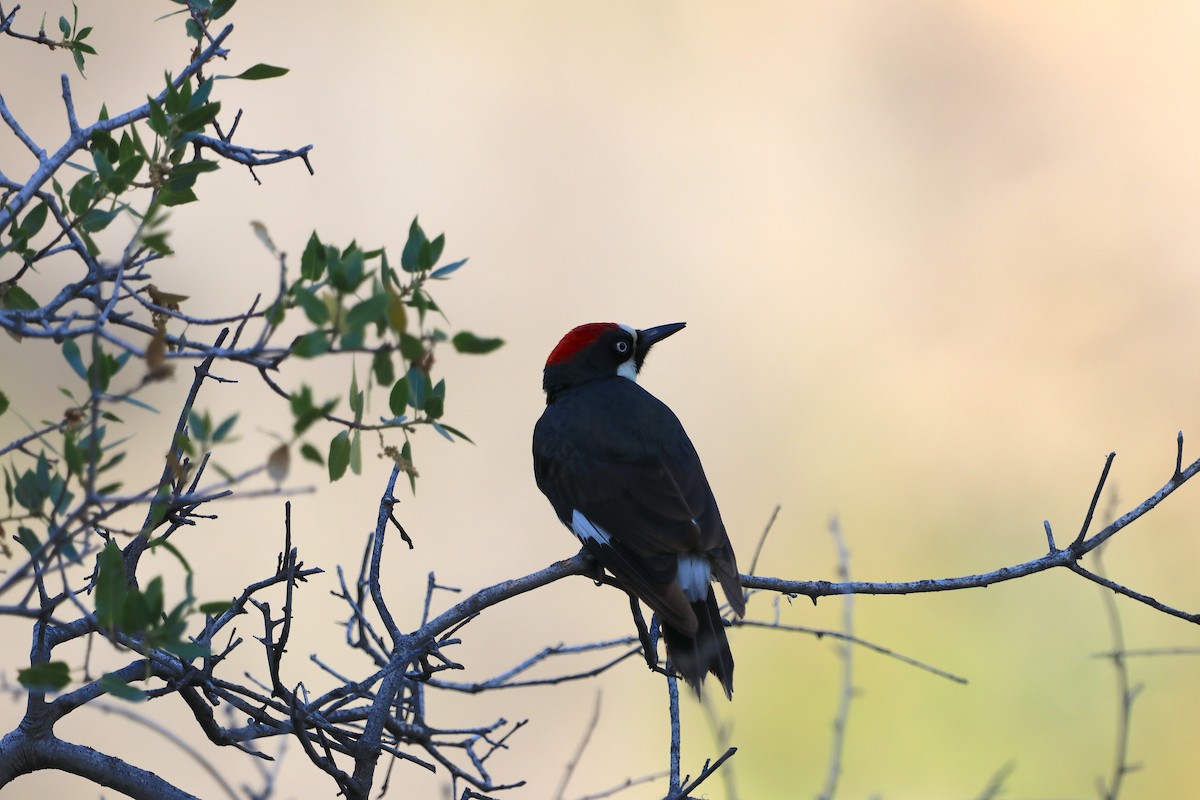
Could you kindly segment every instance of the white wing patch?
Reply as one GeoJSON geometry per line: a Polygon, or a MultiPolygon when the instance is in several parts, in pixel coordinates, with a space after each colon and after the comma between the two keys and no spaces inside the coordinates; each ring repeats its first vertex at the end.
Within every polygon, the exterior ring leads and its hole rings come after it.
{"type": "Polygon", "coordinates": [[[573,532],[581,542],[593,541],[603,545],[610,545],[611,537],[607,531],[588,520],[584,514],[578,510],[573,510],[571,524],[571,528],[573,532]]]}
{"type": "Polygon", "coordinates": [[[680,586],[688,600],[693,603],[702,601],[706,599],[709,586],[712,576],[712,567],[707,557],[700,555],[681,554],[679,557],[676,581],[680,586]]]}

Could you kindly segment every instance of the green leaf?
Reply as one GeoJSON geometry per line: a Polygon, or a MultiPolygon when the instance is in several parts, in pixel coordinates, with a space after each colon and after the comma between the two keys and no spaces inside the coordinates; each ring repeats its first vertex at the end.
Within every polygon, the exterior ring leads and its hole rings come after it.
{"type": "Polygon", "coordinates": [[[145,691],[129,685],[112,672],[103,674],[99,682],[102,689],[114,697],[132,702],[143,702],[149,697],[145,691]]]}
{"type": "Polygon", "coordinates": [[[228,436],[237,420],[239,415],[235,413],[222,422],[213,433],[212,440],[215,443],[223,441],[228,436]]]}
{"type": "Polygon", "coordinates": [[[92,152],[93,161],[96,168],[97,175],[102,182],[113,176],[114,169],[103,148],[94,148],[92,152]]]}
{"type": "Polygon", "coordinates": [[[463,259],[443,266],[436,269],[430,274],[430,278],[435,279],[443,279],[459,269],[467,263],[468,259],[463,259]]]}
{"type": "Polygon", "coordinates": [[[304,311],[308,319],[314,324],[319,326],[324,325],[329,321],[329,310],[326,304],[316,296],[315,292],[306,288],[297,288],[295,292],[295,298],[304,311]]]}
{"type": "Polygon", "coordinates": [[[444,398],[433,396],[426,398],[424,409],[426,416],[432,420],[441,417],[444,412],[444,398]]]}
{"type": "Polygon", "coordinates": [[[33,692],[44,692],[61,690],[70,683],[70,669],[66,662],[60,661],[53,661],[34,665],[18,671],[18,680],[20,684],[33,692]]]}
{"type": "Polygon", "coordinates": [[[198,132],[214,121],[220,112],[221,105],[218,101],[201,106],[179,117],[176,123],[179,129],[184,132],[198,132]]]}
{"type": "Polygon", "coordinates": [[[97,232],[102,230],[108,226],[119,214],[119,210],[106,211],[99,209],[93,209],[84,216],[80,223],[81,227],[88,232],[97,232]]]}
{"type": "Polygon", "coordinates": [[[407,376],[400,378],[394,385],[390,393],[389,400],[389,407],[394,416],[400,417],[404,412],[408,404],[409,392],[408,381],[407,376]]]}
{"type": "Polygon", "coordinates": [[[234,79],[251,80],[262,80],[280,77],[288,73],[290,69],[270,65],[263,63],[259,63],[239,74],[235,76],[230,76],[234,79]]]}
{"type": "MultiPolygon", "coordinates": [[[[122,150],[109,132],[100,129],[91,135],[90,146],[93,154],[101,153],[111,162],[118,162],[122,156],[122,150]]],[[[107,109],[102,107],[101,111],[100,120],[106,119],[107,109]]],[[[129,140],[126,132],[123,136],[123,141],[129,140]]]]}
{"type": "Polygon", "coordinates": [[[37,552],[41,546],[40,540],[32,529],[24,526],[19,526],[18,534],[13,538],[28,551],[31,556],[36,556],[37,552]]]}
{"type": "Polygon", "coordinates": [[[354,306],[346,316],[346,325],[352,329],[357,329],[373,323],[385,324],[387,312],[390,300],[390,296],[386,293],[381,293],[367,299],[354,306]]]}
{"type": "MultiPolygon", "coordinates": [[[[125,595],[117,627],[124,632],[133,635],[139,635],[148,629],[154,621],[146,595],[135,588],[131,587],[125,595]]],[[[161,585],[158,593],[161,597],[161,585]]],[[[162,578],[156,578],[161,582],[162,578]]]]}
{"type": "Polygon", "coordinates": [[[126,580],[124,560],[120,549],[115,542],[110,540],[98,556],[96,584],[95,591],[96,614],[101,627],[111,629],[116,627],[121,620],[124,603],[129,587],[126,580]]]}
{"type": "Polygon", "coordinates": [[[431,394],[430,377],[422,370],[414,367],[409,369],[406,377],[409,387],[409,403],[414,409],[424,410],[427,397],[431,394]]]}
{"type": "Polygon", "coordinates": [[[390,351],[386,349],[380,349],[375,352],[372,359],[372,368],[377,384],[384,386],[394,383],[395,378],[395,373],[390,351]]]}
{"type": "Polygon", "coordinates": [[[153,98],[147,97],[150,105],[147,123],[153,132],[162,138],[166,138],[169,131],[169,123],[165,114],[161,106],[153,98]]]}
{"type": "Polygon", "coordinates": [[[168,185],[163,188],[159,195],[158,200],[161,204],[168,207],[172,207],[197,201],[198,198],[193,191],[189,188],[178,189],[172,188],[168,185]]]}
{"type": "Polygon", "coordinates": [[[172,653],[185,661],[189,661],[209,655],[211,651],[209,647],[192,642],[176,639],[163,642],[161,646],[165,650],[172,653]]]}
{"type": "Polygon", "coordinates": [[[363,411],[364,393],[359,389],[357,380],[356,367],[352,366],[352,381],[350,386],[348,399],[351,410],[354,415],[356,424],[361,421],[363,411]]]}
{"type": "Polygon", "coordinates": [[[173,168],[170,180],[171,185],[185,186],[192,186],[199,174],[217,171],[220,166],[218,162],[200,158],[194,158],[173,168]]]}
{"type": "Polygon", "coordinates": [[[41,514],[41,508],[46,498],[46,491],[40,484],[35,473],[31,470],[26,470],[18,479],[14,488],[14,497],[17,503],[30,511],[33,515],[37,516],[41,514]]]}
{"type": "Polygon", "coordinates": [[[290,400],[291,408],[295,420],[293,428],[295,435],[301,433],[321,418],[321,411],[314,406],[311,387],[302,384],[300,392],[291,394],[290,400]]]}
{"type": "Polygon", "coordinates": [[[418,255],[418,265],[421,271],[429,271],[439,260],[444,247],[445,240],[444,235],[439,235],[433,240],[423,244],[418,255]]]}
{"type": "Polygon", "coordinates": [[[328,462],[328,468],[331,482],[339,480],[344,474],[349,464],[351,453],[351,445],[348,432],[344,430],[334,436],[330,443],[328,462]]]}
{"type": "Polygon", "coordinates": [[[292,346],[292,354],[301,358],[311,358],[327,352],[329,348],[327,335],[320,331],[315,331],[296,339],[292,346]]]}
{"type": "Polygon", "coordinates": [[[414,218],[410,226],[409,234],[401,256],[401,268],[407,272],[416,272],[419,268],[419,260],[422,247],[426,245],[428,240],[418,222],[418,218],[414,218]]]}
{"type": "Polygon", "coordinates": [[[38,233],[43,226],[47,218],[48,212],[48,207],[46,203],[42,202],[29,211],[22,222],[20,228],[25,238],[31,238],[38,233]]]}
{"type": "Polygon", "coordinates": [[[141,241],[143,245],[157,253],[164,256],[174,254],[167,242],[168,232],[159,232],[157,233],[144,233],[141,237],[141,241]]]}
{"type": "Polygon", "coordinates": [[[0,392],[0,415],[2,415],[6,412],[9,407],[10,403],[7,397],[2,390],[0,392]]]}
{"type": "Polygon", "coordinates": [[[474,443],[466,434],[459,430],[444,423],[437,423],[438,428],[440,433],[443,429],[444,430],[473,445],[474,443]]]}
{"type": "Polygon", "coordinates": [[[99,339],[92,339],[92,362],[88,370],[88,382],[91,387],[97,388],[101,391],[107,391],[113,376],[117,374],[127,360],[119,357],[114,358],[111,354],[104,352],[101,347],[99,339]]]}
{"type": "Polygon", "coordinates": [[[19,285],[10,283],[5,285],[6,291],[3,298],[3,304],[6,309],[17,310],[35,311],[40,308],[40,304],[30,295],[23,289],[19,285]]]}
{"type": "Polygon", "coordinates": [[[219,616],[232,607],[234,603],[230,600],[223,600],[219,601],[212,601],[200,604],[197,609],[202,613],[209,616],[219,616]]]}
{"type": "MultiPolygon", "coordinates": [[[[413,465],[411,449],[411,443],[407,439],[401,449],[401,458],[409,464],[413,465]]],[[[410,484],[410,489],[415,493],[415,487],[416,473],[415,469],[406,470],[410,484]]]]}
{"type": "Polygon", "coordinates": [[[71,188],[69,194],[68,207],[71,212],[77,215],[82,215],[90,208],[98,187],[95,176],[89,173],[78,180],[71,188]]]}
{"type": "Polygon", "coordinates": [[[212,91],[214,84],[214,78],[208,78],[197,88],[190,101],[189,108],[194,109],[199,108],[207,103],[212,91]]]}
{"type": "Polygon", "coordinates": [[[149,619],[147,624],[157,622],[163,613],[164,605],[163,580],[162,577],[158,576],[151,580],[142,594],[145,602],[145,606],[149,619]]]}
{"type": "Polygon", "coordinates": [[[365,262],[363,252],[356,247],[351,249],[335,261],[330,259],[330,284],[340,291],[348,293],[356,291],[365,278],[365,262]]]}
{"type": "Polygon", "coordinates": [[[215,20],[225,15],[235,4],[237,0],[214,0],[210,9],[208,19],[215,20]]]}
{"type": "Polygon", "coordinates": [[[444,412],[444,405],[446,389],[444,380],[441,380],[434,386],[430,396],[426,399],[425,408],[426,415],[431,419],[436,419],[442,416],[444,412]]]}
{"type": "Polygon", "coordinates": [[[446,430],[437,421],[431,421],[431,424],[435,431],[451,442],[454,442],[452,435],[446,430]]]}
{"type": "Polygon", "coordinates": [[[424,357],[425,353],[424,343],[417,337],[407,333],[400,333],[400,349],[402,357],[408,361],[415,361],[424,357]]]}
{"type": "Polygon", "coordinates": [[[119,465],[125,458],[127,454],[124,452],[118,452],[110,459],[102,465],[98,467],[97,472],[102,473],[119,465]]]}
{"type": "Polygon", "coordinates": [[[492,352],[503,345],[504,341],[499,338],[484,338],[463,330],[452,338],[452,344],[457,352],[468,354],[484,354],[492,352]]]}
{"type": "Polygon", "coordinates": [[[326,267],[326,250],[314,231],[310,236],[301,257],[301,277],[310,281],[318,281],[324,274],[326,267]]]}
{"type": "MultiPolygon", "coordinates": [[[[145,164],[145,159],[141,156],[131,152],[127,155],[123,155],[121,159],[120,164],[116,172],[116,176],[127,185],[135,179],[145,164]]],[[[131,141],[125,136],[122,141],[123,148],[125,143],[131,141]]]]}
{"type": "Polygon", "coordinates": [[[188,420],[188,428],[192,436],[201,441],[207,442],[210,439],[212,430],[212,420],[211,415],[207,411],[200,413],[194,410],[189,411],[188,420]]]}
{"type": "Polygon", "coordinates": [[[164,484],[160,489],[154,500],[152,500],[149,511],[148,521],[142,532],[144,534],[148,534],[159,526],[164,521],[169,510],[169,504],[167,501],[167,495],[164,484]]]}
{"type": "Polygon", "coordinates": [[[64,456],[67,463],[69,474],[82,475],[84,467],[85,457],[84,450],[79,445],[76,432],[68,430],[64,438],[64,456]]]}
{"type": "Polygon", "coordinates": [[[361,431],[356,429],[351,437],[350,466],[351,471],[356,475],[362,475],[362,462],[361,431]]]}
{"type": "Polygon", "coordinates": [[[325,466],[325,460],[318,449],[314,446],[306,442],[301,445],[300,453],[303,458],[320,466],[325,466]]]}
{"type": "Polygon", "coordinates": [[[340,337],[339,344],[342,349],[351,351],[363,349],[365,346],[365,336],[363,330],[359,329],[357,330],[351,330],[345,333],[340,337]]]}
{"type": "Polygon", "coordinates": [[[84,365],[82,360],[80,348],[74,339],[68,339],[63,342],[62,349],[63,356],[76,374],[82,380],[87,381],[87,369],[84,365]]]}
{"type": "Polygon", "coordinates": [[[413,291],[411,305],[417,309],[419,318],[423,323],[425,316],[428,311],[440,311],[440,309],[430,296],[419,287],[413,291]]]}
{"type": "Polygon", "coordinates": [[[70,23],[65,16],[60,16],[59,25],[60,30],[65,37],[69,37],[71,29],[70,23]]]}

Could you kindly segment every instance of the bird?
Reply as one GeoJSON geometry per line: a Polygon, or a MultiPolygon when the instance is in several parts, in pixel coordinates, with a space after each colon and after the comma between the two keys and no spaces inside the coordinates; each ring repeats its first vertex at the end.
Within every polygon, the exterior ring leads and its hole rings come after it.
{"type": "Polygon", "coordinates": [[[696,449],[673,410],[636,382],[652,346],[686,327],[682,322],[641,329],[610,322],[584,324],[570,330],[551,351],[542,374],[547,406],[534,428],[532,445],[535,480],[561,522],[581,541],[584,551],[630,595],[641,600],[658,615],[670,665],[699,696],[707,673],[717,678],[727,698],[732,699],[734,664],[712,582],[715,577],[735,614],[745,616],[745,601],[733,548],[696,449]]]}

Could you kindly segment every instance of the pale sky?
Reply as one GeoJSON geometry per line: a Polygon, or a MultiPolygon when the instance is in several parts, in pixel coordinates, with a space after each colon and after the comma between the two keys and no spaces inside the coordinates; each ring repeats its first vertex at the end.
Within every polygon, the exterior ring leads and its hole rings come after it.
{"type": "MultiPolygon", "coordinates": [[[[435,294],[452,325],[509,342],[487,358],[440,354],[449,420],[478,443],[450,445],[429,434],[415,438],[421,483],[397,510],[418,549],[389,551],[387,592],[410,624],[419,613],[427,572],[467,591],[542,567],[577,550],[532,481],[528,435],[542,408],[541,365],[561,334],[583,321],[689,325],[652,354],[641,383],[676,410],[701,454],[744,569],[774,505],[783,505],[758,571],[774,576],[833,579],[836,563],[825,523],[839,517],[860,580],[902,580],[979,573],[1044,554],[1044,518],[1068,541],[1079,527],[1107,452],[1118,451],[1111,482],[1123,513],[1170,477],[1177,430],[1200,436],[1199,377],[1190,354],[1200,336],[1200,157],[1200,9],[1191,4],[890,2],[702,4],[676,2],[538,3],[240,3],[225,73],[266,61],[292,69],[282,80],[218,85],[225,121],[243,107],[238,141],[263,148],[313,144],[314,177],[296,163],[258,170],[262,187],[234,164],[198,181],[199,202],[172,212],[174,257],[156,282],[213,316],[238,312],[279,278],[249,224],[257,219],[295,260],[314,227],[326,240],[399,250],[413,215],[469,264],[435,294]]],[[[856,600],[855,627],[862,638],[970,679],[965,688],[860,649],[841,797],[974,797],[1010,761],[1009,797],[1086,797],[1110,770],[1117,711],[1112,665],[1092,655],[1111,648],[1099,589],[1064,571],[978,592],[856,600]]],[[[581,796],[666,767],[666,695],[661,682],[634,659],[594,682],[444,702],[446,725],[529,718],[495,771],[530,783],[513,798],[551,794],[602,690],[602,718],[567,795],[581,796]]],[[[802,635],[742,630],[730,634],[738,669],[733,703],[713,698],[740,750],[732,763],[743,797],[815,797],[824,781],[840,668],[835,644],[802,635]]],[[[0,40],[0,92],[29,132],[50,150],[66,131],[57,76],[69,72],[81,119],[136,106],[188,58],[179,18],[154,22],[169,5],[83,2],[78,13],[98,51],[82,80],[63,54],[0,40]]],[[[301,556],[331,573],[306,588],[292,654],[295,679],[320,680],[307,655],[335,651],[340,638],[333,566],[354,567],[388,472],[372,446],[363,476],[326,487],[315,468],[292,476],[320,493],[293,498],[301,556]]],[[[512,603],[471,624],[458,657],[478,679],[507,668],[548,644],[584,642],[630,632],[625,599],[580,577],[512,603]]],[[[1175,797],[1200,780],[1191,745],[1200,733],[1200,698],[1187,657],[1130,660],[1134,680],[1145,685],[1135,709],[1130,796],[1175,797]]],[[[1114,541],[1105,558],[1112,576],[1178,607],[1199,609],[1196,490],[1190,486],[1114,541]]],[[[186,545],[202,599],[230,594],[272,570],[281,539],[281,500],[229,505],[186,545]]],[[[217,416],[240,410],[240,445],[219,456],[233,469],[264,459],[286,410],[260,392],[249,372],[203,401],[217,416]]],[[[91,710],[72,716],[62,735],[183,774],[188,791],[215,797],[205,777],[148,734],[91,710]]],[[[48,346],[0,342],[0,382],[14,404],[55,403],[68,371],[48,346]]],[[[1129,647],[1195,646],[1195,627],[1121,602],[1129,647]]],[[[129,469],[154,470],[185,381],[155,387],[162,414],[134,419],[144,458],[129,469]]],[[[350,363],[285,370],[285,385],[318,384],[318,396],[343,393],[350,363]]],[[[718,754],[698,707],[685,705],[685,771],[718,754]]],[[[293,745],[282,797],[332,796],[293,745]]],[[[781,621],[815,628],[839,625],[840,604],[781,603],[781,621]]],[[[55,791],[99,795],[74,779],[42,774],[12,784],[13,798],[55,791]]],[[[0,167],[12,178],[29,173],[29,153],[0,130],[0,167]]],[[[61,3],[22,3],[25,30],[70,11],[61,3]]],[[[440,784],[401,764],[396,771],[433,798],[440,784]]],[[[150,712],[190,733],[181,704],[150,712]]],[[[234,777],[250,775],[239,754],[213,756],[234,777]]],[[[0,731],[19,719],[19,703],[0,703],[0,731]]],[[[0,419],[0,440],[25,432],[11,413],[0,419]]],[[[23,655],[27,633],[5,621],[5,635],[23,655]]],[[[773,619],[772,598],[755,596],[753,617],[773,619]]]]}

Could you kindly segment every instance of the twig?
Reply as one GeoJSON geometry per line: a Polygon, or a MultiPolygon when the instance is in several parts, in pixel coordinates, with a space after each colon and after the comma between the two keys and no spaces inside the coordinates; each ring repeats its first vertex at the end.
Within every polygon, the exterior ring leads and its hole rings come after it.
{"type": "Polygon", "coordinates": [[[602,693],[597,691],[592,714],[574,754],[568,762],[564,769],[564,773],[554,796],[555,800],[563,800],[567,786],[591,739],[598,724],[601,710],[602,693]]]}
{"type": "MultiPolygon", "coordinates": [[[[714,739],[717,749],[726,750],[730,748],[731,737],[730,726],[721,719],[713,703],[701,703],[700,705],[714,739]]],[[[725,791],[725,800],[737,800],[738,795],[735,771],[731,765],[721,771],[722,784],[725,791]]]]}
{"type": "Polygon", "coordinates": [[[767,537],[772,529],[781,509],[781,504],[776,504],[773,509],[769,518],[760,535],[755,547],[750,563],[748,571],[752,574],[756,572],[758,563],[767,537]]]}
{"type": "MultiPolygon", "coordinates": [[[[841,773],[845,747],[846,729],[854,690],[853,683],[853,645],[845,640],[839,649],[842,671],[838,705],[833,724],[829,760],[825,784],[820,796],[821,800],[834,800],[841,773]]],[[[839,579],[845,582],[850,581],[850,555],[838,521],[836,517],[831,519],[828,527],[836,549],[838,561],[837,571],[839,579]]],[[[843,631],[847,638],[853,637],[853,594],[843,597],[843,631]]]]}
{"type": "Polygon", "coordinates": [[[1040,558],[989,572],[950,578],[895,582],[861,582],[797,581],[750,575],[740,576],[744,588],[762,589],[793,595],[806,595],[815,601],[818,597],[843,594],[862,594],[885,595],[924,593],[984,587],[1061,567],[1069,569],[1087,578],[1158,610],[1193,623],[1200,623],[1200,614],[1186,612],[1161,603],[1150,597],[1093,574],[1078,563],[1081,558],[1110,539],[1126,527],[1144,516],[1200,471],[1200,460],[1196,460],[1174,476],[1158,491],[1095,534],[1069,547],[1050,551],[1040,558]]]}
{"type": "Polygon", "coordinates": [[[668,692],[670,727],[669,772],[669,786],[666,800],[673,800],[680,796],[681,734],[679,707],[679,696],[677,678],[672,674],[668,674],[666,682],[668,692]]]}
{"type": "Polygon", "coordinates": [[[976,800],[993,800],[998,797],[1004,789],[1007,779],[1015,769],[1015,764],[1009,761],[999,769],[990,779],[988,783],[976,800]]]}
{"type": "MultiPolygon", "coordinates": [[[[1107,456],[1102,472],[1080,530],[1071,546],[1073,548],[1079,547],[1083,542],[1091,523],[1093,516],[1116,454],[1115,452],[1110,452],[1107,456]]],[[[1177,469],[1175,474],[1179,474],[1177,469]]]]}
{"type": "MultiPolygon", "coordinates": [[[[1107,783],[1102,779],[1097,780],[1098,788],[1104,800],[1117,800],[1123,787],[1125,776],[1138,768],[1128,762],[1129,742],[1133,704],[1140,691],[1140,686],[1131,686],[1129,671],[1125,656],[1125,639],[1122,621],[1113,593],[1104,590],[1102,596],[1112,644],[1111,658],[1116,677],[1118,694],[1118,717],[1112,771],[1107,783]]],[[[1105,548],[1101,547],[1094,552],[1095,572],[1099,577],[1104,578],[1103,556],[1105,548]]]]}
{"type": "Polygon", "coordinates": [[[731,627],[747,627],[789,632],[809,633],[820,638],[826,637],[841,640],[864,648],[954,682],[964,685],[969,683],[968,679],[951,673],[858,637],[847,637],[844,632],[827,629],[819,629],[802,626],[784,624],[778,621],[770,622],[744,619],[730,621],[731,627]]]}
{"type": "Polygon", "coordinates": [[[623,782],[607,789],[580,797],[575,800],[602,800],[620,793],[629,788],[658,780],[669,774],[665,771],[634,778],[628,778],[623,782]]]}
{"type": "Polygon", "coordinates": [[[731,746],[720,756],[713,762],[706,761],[700,773],[695,780],[688,783],[681,789],[680,798],[686,798],[706,780],[714,774],[737,752],[737,748],[731,746]]]}
{"type": "Polygon", "coordinates": [[[176,746],[201,767],[218,785],[225,794],[233,800],[241,800],[240,795],[226,780],[216,766],[190,744],[170,729],[143,715],[134,712],[128,708],[109,703],[95,702],[89,706],[101,712],[126,718],[150,730],[166,741],[176,746]]]}

